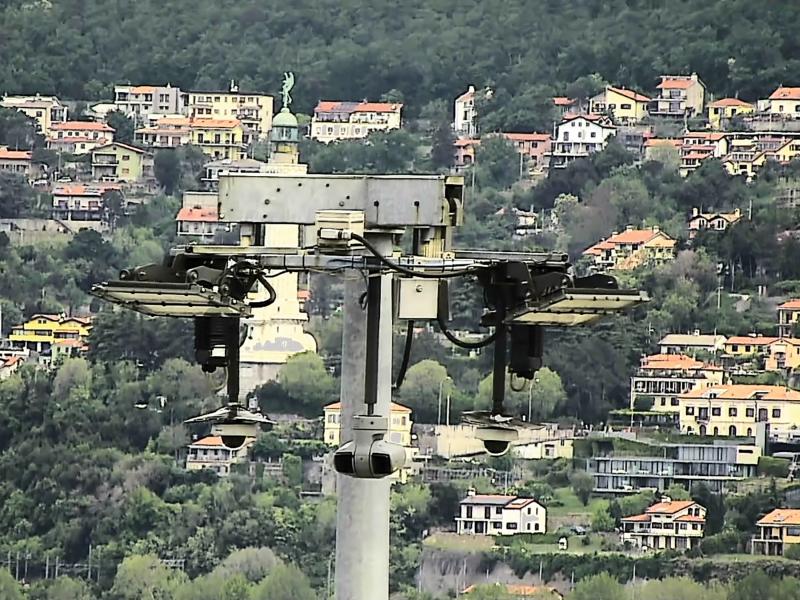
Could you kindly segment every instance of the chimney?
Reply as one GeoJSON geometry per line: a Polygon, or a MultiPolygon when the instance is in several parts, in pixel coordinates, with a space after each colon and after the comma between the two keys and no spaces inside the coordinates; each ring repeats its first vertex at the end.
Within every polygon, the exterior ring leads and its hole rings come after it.
{"type": "Polygon", "coordinates": [[[475,92],[475,88],[474,85],[470,85],[468,89],[468,93],[473,93],[475,92]]]}
{"type": "Polygon", "coordinates": [[[694,217],[698,216],[699,214],[699,210],[697,207],[693,207],[691,216],[694,217]]]}
{"type": "Polygon", "coordinates": [[[661,498],[661,502],[667,503],[672,502],[672,498],[666,495],[662,495],[661,498]]]}
{"type": "Polygon", "coordinates": [[[735,217],[739,218],[741,214],[741,210],[740,208],[736,208],[733,213],[735,217]]]}
{"type": "Polygon", "coordinates": [[[473,497],[476,495],[476,491],[474,487],[470,487],[467,491],[467,496],[469,497],[473,497]]]}
{"type": "Polygon", "coordinates": [[[660,226],[656,226],[658,225],[652,227],[653,234],[654,233],[656,233],[660,232],[660,226]]]}
{"type": "Polygon", "coordinates": [[[627,225],[626,227],[626,231],[633,231],[634,229],[633,225],[627,225]]]}

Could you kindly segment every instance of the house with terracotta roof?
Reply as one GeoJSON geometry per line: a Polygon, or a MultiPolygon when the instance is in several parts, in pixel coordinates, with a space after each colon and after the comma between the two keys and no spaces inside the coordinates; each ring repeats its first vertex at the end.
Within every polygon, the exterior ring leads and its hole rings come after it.
{"type": "Polygon", "coordinates": [[[227,447],[220,436],[206,436],[191,443],[187,446],[186,469],[190,471],[207,469],[216,472],[219,476],[224,477],[229,475],[234,464],[247,462],[250,448],[255,442],[255,438],[246,438],[241,448],[232,449],[227,447]]]}
{"type": "Polygon", "coordinates": [[[6,358],[0,357],[0,381],[6,379],[15,373],[21,366],[25,359],[23,356],[18,355],[14,356],[10,356],[6,358]]]}
{"type": "Polygon", "coordinates": [[[783,303],[777,307],[778,321],[778,333],[779,337],[791,337],[797,324],[800,323],[800,299],[792,299],[783,303]]]}
{"type": "Polygon", "coordinates": [[[782,386],[747,384],[722,384],[692,390],[678,397],[678,407],[671,407],[672,413],[677,408],[681,433],[722,436],[754,436],[760,424],[768,424],[770,436],[780,439],[789,437],[800,425],[800,392],[782,386]]]}
{"type": "Polygon", "coordinates": [[[4,146],[0,146],[0,172],[10,173],[25,177],[30,180],[33,178],[32,152],[23,150],[11,150],[4,146]]]}
{"type": "Polygon", "coordinates": [[[656,160],[662,157],[665,152],[670,152],[680,156],[680,152],[684,141],[680,138],[666,138],[650,137],[644,140],[643,144],[644,160],[656,160]]]}
{"type": "Polygon", "coordinates": [[[580,102],[576,99],[562,96],[553,97],[553,105],[555,108],[559,118],[563,118],[566,113],[576,113],[580,111],[580,102]]]}
{"type": "Polygon", "coordinates": [[[58,151],[76,154],[83,154],[97,147],[113,142],[115,129],[104,123],[79,121],[68,121],[51,125],[51,134],[47,141],[47,147],[58,151]]]}
{"type": "Polygon", "coordinates": [[[114,85],[114,103],[115,109],[123,113],[134,121],[135,126],[152,125],[155,120],[165,115],[176,115],[181,114],[185,111],[184,98],[180,88],[171,86],[169,83],[165,85],[114,85]]]}
{"type": "Polygon", "coordinates": [[[752,334],[740,336],[732,336],[727,339],[724,345],[723,352],[725,356],[732,358],[750,358],[766,354],[768,346],[777,339],[776,337],[752,334]]]}
{"type": "Polygon", "coordinates": [[[764,371],[783,371],[788,373],[795,369],[800,368],[800,338],[790,337],[782,337],[770,343],[767,348],[767,353],[764,358],[764,371]]]}
{"type": "Polygon", "coordinates": [[[50,137],[52,124],[67,122],[68,109],[56,96],[43,96],[39,94],[25,96],[13,96],[5,95],[0,98],[0,108],[14,109],[36,121],[38,132],[46,137],[50,137]]]}
{"type": "Polygon", "coordinates": [[[509,584],[493,583],[495,584],[471,585],[462,591],[462,595],[468,596],[483,590],[495,588],[502,593],[513,598],[535,598],[538,600],[560,600],[565,597],[556,588],[540,585],[514,584],[509,584]]]}
{"type": "Polygon", "coordinates": [[[651,98],[633,90],[622,87],[607,86],[604,90],[590,99],[589,112],[599,114],[610,114],[615,123],[626,124],[638,123],[647,116],[647,108],[651,98]]]}
{"type": "Polygon", "coordinates": [[[315,108],[311,124],[311,138],[326,143],[338,140],[349,140],[366,138],[373,131],[387,131],[401,128],[401,116],[403,105],[399,103],[332,101],[320,101],[315,108]]]}
{"type": "Polygon", "coordinates": [[[755,105],[736,98],[723,98],[708,104],[707,113],[709,123],[713,129],[720,129],[735,116],[754,113],[756,109],[755,105]]]}
{"type": "Polygon", "coordinates": [[[544,172],[549,165],[548,157],[551,151],[552,139],[550,133],[539,133],[535,132],[525,133],[500,132],[502,133],[492,135],[500,135],[513,144],[518,153],[527,161],[527,166],[528,170],[531,175],[540,174],[544,172]]]}
{"type": "Polygon", "coordinates": [[[703,132],[689,131],[684,134],[681,149],[681,163],[679,171],[682,176],[687,176],[701,165],[707,158],[717,158],[721,159],[728,154],[729,141],[726,135],[720,132],[703,132]]]}
{"type": "Polygon", "coordinates": [[[457,138],[454,143],[454,166],[457,173],[475,163],[476,150],[480,143],[480,139],[466,138],[457,138]]]}
{"type": "Polygon", "coordinates": [[[185,92],[183,101],[185,108],[185,112],[191,119],[217,119],[238,120],[242,125],[246,143],[266,138],[272,129],[272,122],[274,115],[274,97],[264,93],[240,91],[237,82],[231,81],[227,90],[196,90],[185,92]]]}
{"type": "Polygon", "coordinates": [[[154,179],[153,163],[154,159],[152,154],[134,146],[117,142],[93,148],[91,152],[92,179],[96,181],[103,181],[131,183],[154,179]]]}
{"type": "Polygon", "coordinates": [[[657,87],[658,94],[651,102],[649,108],[650,115],[660,117],[681,118],[702,115],[704,111],[706,87],[698,75],[694,73],[688,76],[680,75],[663,75],[657,87]]]}
{"type": "Polygon", "coordinates": [[[660,264],[674,260],[677,242],[657,226],[638,230],[629,225],[624,232],[614,232],[609,238],[602,240],[584,251],[582,255],[593,258],[593,267],[598,270],[632,270],[646,264],[660,264]]]}
{"type": "Polygon", "coordinates": [[[104,198],[106,193],[113,191],[121,191],[122,187],[120,183],[104,182],[95,182],[90,184],[74,183],[57,184],[54,188],[52,194],[52,209],[51,213],[53,219],[72,221],[99,221],[103,219],[105,207],[104,198]]]}
{"type": "Polygon", "coordinates": [[[704,536],[706,519],[706,508],[693,501],[673,501],[663,496],[661,501],[647,508],[644,513],[622,518],[622,541],[640,549],[665,550],[688,550],[698,545],[704,536]]]}
{"type": "Polygon", "coordinates": [[[559,124],[555,125],[552,147],[550,154],[550,168],[562,168],[576,159],[586,157],[605,148],[609,138],[616,135],[616,128],[608,116],[595,114],[582,114],[566,113],[559,124]]]}
{"type": "Polygon", "coordinates": [[[136,129],[134,133],[134,138],[137,144],[154,148],[176,148],[190,143],[191,138],[190,117],[178,116],[165,116],[160,118],[152,125],[136,129]]]}
{"type": "Polygon", "coordinates": [[[513,535],[519,533],[546,533],[546,508],[533,499],[508,495],[488,494],[477,494],[474,489],[470,489],[467,496],[459,503],[459,514],[455,518],[458,535],[513,535]]]}
{"type": "Polygon", "coordinates": [[[203,153],[215,160],[224,159],[240,160],[246,158],[247,146],[243,125],[237,118],[189,118],[189,143],[198,146],[203,153]]]}
{"type": "Polygon", "coordinates": [[[783,118],[796,118],[800,117],[800,87],[789,87],[781,85],[769,96],[769,114],[783,118]]]}
{"type": "Polygon", "coordinates": [[[644,396],[653,399],[653,407],[665,408],[678,406],[678,396],[692,390],[724,383],[725,377],[723,368],[715,365],[709,364],[682,354],[657,354],[641,358],[640,369],[631,377],[630,408],[634,408],[637,399],[644,396]]]}
{"type": "Polygon", "coordinates": [[[701,211],[701,208],[693,207],[687,225],[690,239],[694,238],[700,230],[724,231],[731,225],[739,221],[742,217],[740,208],[735,208],[732,212],[714,211],[701,211]]]}
{"type": "Polygon", "coordinates": [[[9,336],[9,340],[13,347],[23,349],[46,356],[51,356],[55,346],[60,345],[63,352],[72,355],[78,354],[86,349],[87,342],[92,326],[92,319],[88,317],[71,317],[61,314],[35,314],[27,321],[19,325],[14,326],[9,336]]]}
{"type": "Polygon", "coordinates": [[[766,514],[756,523],[757,531],[751,541],[751,553],[772,556],[782,556],[789,547],[800,543],[800,509],[777,508],[766,514]]]}

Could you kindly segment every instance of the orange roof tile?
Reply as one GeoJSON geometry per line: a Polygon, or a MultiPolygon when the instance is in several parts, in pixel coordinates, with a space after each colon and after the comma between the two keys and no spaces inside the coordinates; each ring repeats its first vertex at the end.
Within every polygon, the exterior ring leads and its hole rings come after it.
{"type": "Polygon", "coordinates": [[[778,309],[785,309],[800,310],[800,299],[792,299],[778,306],[778,309]]]}
{"type": "Polygon", "coordinates": [[[675,521],[680,522],[686,522],[705,523],[706,519],[702,517],[694,515],[683,515],[676,518],[675,521]]]}
{"type": "Polygon", "coordinates": [[[550,134],[533,132],[529,133],[509,133],[501,132],[500,135],[512,141],[524,142],[529,141],[544,142],[552,140],[550,134]]]}
{"type": "MultiPolygon", "coordinates": [[[[391,411],[395,412],[412,413],[411,409],[407,407],[391,401],[391,411]]],[[[337,410],[341,410],[341,402],[338,401],[327,405],[323,407],[324,409],[337,410]]]]}
{"type": "Polygon", "coordinates": [[[691,78],[678,76],[662,76],[662,82],[657,87],[657,89],[688,89],[694,82],[691,78]]]}
{"type": "Polygon", "coordinates": [[[617,244],[627,244],[644,243],[649,241],[663,232],[650,229],[639,230],[637,229],[629,229],[612,236],[607,241],[617,244]]]}
{"type": "Polygon", "coordinates": [[[98,188],[90,188],[83,184],[67,184],[63,185],[60,185],[53,190],[53,195],[76,196],[87,196],[98,197],[102,196],[102,191],[98,188]]]}
{"type": "Polygon", "coordinates": [[[619,88],[611,86],[607,86],[609,90],[624,96],[633,100],[637,102],[649,102],[650,98],[633,90],[631,90],[624,88],[619,88]]]}
{"type": "Polygon", "coordinates": [[[456,98],[456,101],[465,101],[473,98],[475,94],[475,90],[474,89],[470,89],[465,92],[456,98]]]}
{"type": "Polygon", "coordinates": [[[800,509],[792,509],[780,508],[774,510],[767,514],[758,521],[756,525],[800,525],[800,509]]]}
{"type": "Polygon", "coordinates": [[[206,446],[225,447],[221,436],[208,436],[192,442],[191,445],[206,446]]]}
{"type": "Polygon", "coordinates": [[[137,94],[141,94],[152,93],[157,89],[153,86],[145,85],[140,86],[136,86],[131,89],[131,93],[137,94]]]}
{"type": "Polygon", "coordinates": [[[576,100],[571,98],[565,97],[554,97],[553,100],[554,105],[559,106],[571,106],[575,104],[576,100]]]}
{"type": "Polygon", "coordinates": [[[753,105],[737,98],[723,98],[713,102],[707,106],[714,108],[719,108],[736,106],[740,106],[753,107],[753,105]]]}
{"type": "Polygon", "coordinates": [[[114,132],[115,130],[105,123],[95,122],[73,121],[68,121],[66,122],[56,123],[51,125],[51,130],[60,131],[64,130],[85,131],[95,131],[114,132]]]}
{"type": "Polygon", "coordinates": [[[646,514],[673,514],[685,509],[696,504],[694,501],[688,500],[683,501],[678,501],[660,502],[651,506],[646,509],[646,514]]]}
{"type": "Polygon", "coordinates": [[[621,518],[622,521],[639,522],[649,522],[651,517],[647,514],[640,514],[621,518]]]}
{"type": "Polygon", "coordinates": [[[671,138],[652,138],[645,140],[644,145],[645,148],[651,147],[669,146],[673,146],[679,148],[682,146],[683,142],[681,139],[671,138]]]}
{"type": "Polygon", "coordinates": [[[747,384],[727,384],[695,389],[679,396],[685,399],[704,399],[712,395],[718,399],[743,400],[748,400],[759,394],[761,399],[776,401],[800,401],[800,392],[779,386],[747,384]]]}
{"type": "Polygon", "coordinates": [[[459,138],[453,143],[457,147],[467,147],[475,145],[480,145],[480,140],[476,139],[466,138],[459,138]]]}
{"type": "MultiPolygon", "coordinates": [[[[521,584],[502,584],[496,583],[495,586],[505,588],[506,593],[512,596],[518,597],[535,596],[542,597],[548,594],[563,599],[563,595],[554,588],[550,587],[521,584]]],[[[462,594],[467,595],[479,588],[475,585],[471,585],[463,590],[462,594]]]]}
{"type": "Polygon", "coordinates": [[[702,160],[708,158],[710,155],[710,153],[704,152],[690,152],[681,157],[682,159],[691,160],[702,160]]]}
{"type": "Polygon", "coordinates": [[[31,160],[32,153],[28,151],[11,150],[0,147],[0,159],[5,160],[31,160]]]}
{"type": "Polygon", "coordinates": [[[362,102],[356,106],[353,112],[399,112],[402,108],[404,104],[398,103],[391,103],[369,102],[362,102]]]}
{"type": "Polygon", "coordinates": [[[726,344],[749,345],[767,345],[779,339],[775,337],[759,336],[733,336],[727,339],[726,344]]]}
{"type": "Polygon", "coordinates": [[[522,509],[531,504],[535,502],[535,500],[531,498],[516,498],[509,503],[505,508],[513,510],[517,510],[522,509]]]}
{"type": "Polygon", "coordinates": [[[800,100],[800,87],[789,87],[779,86],[769,97],[770,100],[800,100]]]}
{"type": "Polygon", "coordinates": [[[707,364],[685,355],[679,354],[656,354],[642,358],[641,369],[666,370],[690,370],[694,369],[717,370],[722,370],[722,368],[717,366],[707,364]]]}
{"type": "Polygon", "coordinates": [[[231,129],[241,125],[240,121],[237,119],[226,119],[204,118],[194,118],[189,120],[189,126],[196,129],[204,128],[209,129],[231,129]]]}
{"type": "Polygon", "coordinates": [[[183,207],[179,211],[176,217],[175,221],[198,222],[218,222],[218,210],[215,208],[183,207]]]}

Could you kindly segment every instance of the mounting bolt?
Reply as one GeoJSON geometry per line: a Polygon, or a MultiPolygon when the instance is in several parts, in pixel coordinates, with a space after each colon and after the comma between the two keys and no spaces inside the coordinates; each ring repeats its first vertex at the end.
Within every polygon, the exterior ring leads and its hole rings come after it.
{"type": "Polygon", "coordinates": [[[415,287],[415,291],[419,293],[422,293],[423,291],[423,286],[420,284],[419,284],[415,287]]]}
{"type": "Polygon", "coordinates": [[[270,203],[270,199],[265,199],[264,202],[265,205],[269,205],[270,203]]]}
{"type": "Polygon", "coordinates": [[[224,213],[220,213],[218,216],[219,221],[220,220],[224,220],[225,219],[225,215],[224,213]]]}

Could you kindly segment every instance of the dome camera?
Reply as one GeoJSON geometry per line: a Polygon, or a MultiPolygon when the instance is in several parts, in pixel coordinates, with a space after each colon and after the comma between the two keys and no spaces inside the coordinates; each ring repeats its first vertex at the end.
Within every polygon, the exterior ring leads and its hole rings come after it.
{"type": "Polygon", "coordinates": [[[353,432],[353,439],[346,442],[335,451],[333,459],[334,468],[337,472],[357,478],[382,478],[390,475],[405,465],[406,459],[406,449],[401,445],[386,441],[384,437],[388,429],[388,419],[384,417],[359,415],[354,417],[353,432]]]}
{"type": "Polygon", "coordinates": [[[504,454],[509,450],[511,443],[518,440],[520,434],[515,429],[506,427],[487,426],[477,427],[475,434],[476,438],[482,441],[487,453],[493,456],[500,456],[504,454]]]}
{"type": "Polygon", "coordinates": [[[220,436],[224,445],[228,448],[233,449],[237,449],[243,446],[247,438],[255,438],[260,430],[257,424],[251,423],[221,422],[212,425],[211,430],[212,435],[220,436]]]}

